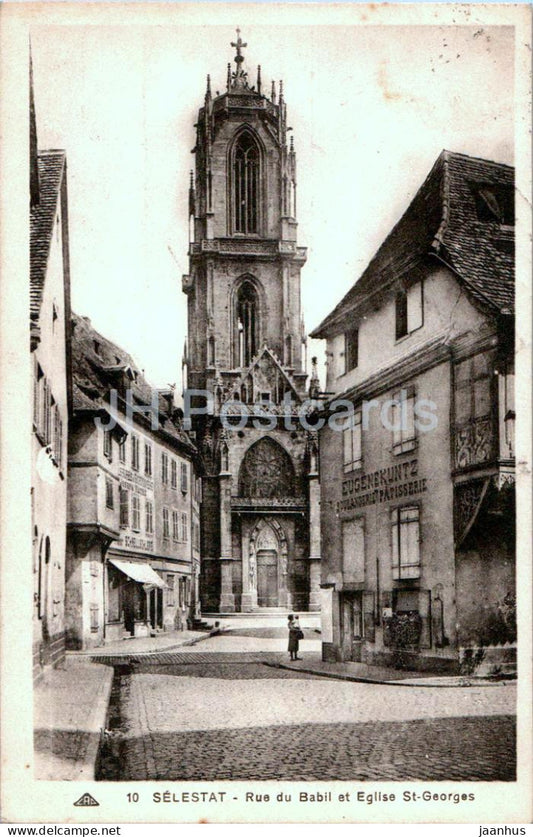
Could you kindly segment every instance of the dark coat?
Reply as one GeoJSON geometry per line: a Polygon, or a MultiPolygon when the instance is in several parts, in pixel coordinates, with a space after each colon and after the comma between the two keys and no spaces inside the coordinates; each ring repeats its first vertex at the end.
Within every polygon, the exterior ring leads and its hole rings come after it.
{"type": "Polygon", "coordinates": [[[291,625],[289,628],[289,634],[288,651],[297,653],[299,649],[299,641],[298,636],[300,629],[298,626],[291,625]]]}

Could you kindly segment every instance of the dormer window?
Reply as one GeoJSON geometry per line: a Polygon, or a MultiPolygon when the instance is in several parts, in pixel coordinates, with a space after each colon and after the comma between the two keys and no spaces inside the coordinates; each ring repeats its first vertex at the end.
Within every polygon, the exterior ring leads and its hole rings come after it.
{"type": "Polygon", "coordinates": [[[235,233],[248,234],[256,234],[259,230],[260,171],[260,152],[257,144],[250,132],[246,131],[239,136],[234,149],[232,172],[232,193],[233,229],[235,233]]]}
{"type": "Polygon", "coordinates": [[[512,186],[506,185],[487,184],[475,187],[475,193],[476,211],[479,222],[498,224],[502,226],[514,226],[514,190],[512,186]]]}

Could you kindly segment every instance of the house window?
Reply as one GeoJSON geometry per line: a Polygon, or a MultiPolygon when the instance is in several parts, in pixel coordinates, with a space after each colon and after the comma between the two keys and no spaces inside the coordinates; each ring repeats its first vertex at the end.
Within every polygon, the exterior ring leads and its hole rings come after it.
{"type": "Polygon", "coordinates": [[[163,484],[168,484],[168,456],[166,453],[162,453],[161,464],[161,479],[163,484]]]}
{"type": "Polygon", "coordinates": [[[181,491],[185,493],[188,491],[188,471],[187,464],[182,462],[181,465],[181,491]]]}
{"type": "Polygon", "coordinates": [[[351,471],[362,467],[362,413],[358,411],[348,418],[347,425],[343,430],[343,464],[344,474],[351,471]]]}
{"type": "Polygon", "coordinates": [[[119,519],[121,527],[128,527],[129,523],[129,494],[128,490],[124,488],[120,488],[119,493],[120,504],[120,508],[119,519]]]}
{"type": "Polygon", "coordinates": [[[172,511],[172,522],[173,540],[179,541],[179,517],[177,511],[172,511]]]}
{"type": "Polygon", "coordinates": [[[146,500],[145,507],[145,526],[146,534],[153,534],[153,504],[150,500],[146,500]]]}
{"type": "Polygon", "coordinates": [[[454,370],[455,391],[454,395],[455,417],[455,451],[456,467],[460,468],[490,460],[494,453],[495,436],[493,424],[493,367],[492,358],[485,353],[481,353],[455,364],[454,370]]]}
{"type": "Polygon", "coordinates": [[[173,489],[177,489],[177,464],[176,462],[173,458],[171,461],[171,486],[173,489]]]}
{"type": "Polygon", "coordinates": [[[126,437],[123,437],[119,445],[119,460],[122,464],[126,462],[126,437]]]}
{"type": "Polygon", "coordinates": [[[188,518],[187,513],[182,513],[182,538],[183,542],[187,543],[188,541],[188,518]]]}
{"type": "Polygon", "coordinates": [[[390,412],[393,437],[393,452],[395,455],[414,450],[417,444],[414,409],[415,405],[415,394],[414,387],[410,386],[394,393],[390,412]]]}
{"type": "Polygon", "coordinates": [[[139,440],[136,435],[132,434],[131,437],[131,465],[133,470],[139,470],[139,440]]]}
{"type": "Polygon", "coordinates": [[[234,152],[233,177],[233,195],[234,231],[243,234],[257,233],[259,221],[259,173],[260,159],[259,150],[255,141],[249,132],[243,132],[236,144],[234,152]]]}
{"type": "Polygon", "coordinates": [[[423,284],[421,280],[412,285],[407,289],[403,289],[398,292],[396,296],[396,338],[397,340],[419,329],[423,324],[423,284]]]}
{"type": "Polygon", "coordinates": [[[167,592],[167,606],[175,606],[175,574],[166,574],[167,592]]]}
{"type": "Polygon", "coordinates": [[[170,537],[169,524],[169,512],[168,508],[164,507],[163,510],[163,538],[167,539],[170,537]]]}
{"type": "Polygon", "coordinates": [[[345,582],[354,583],[364,583],[365,579],[365,542],[364,519],[359,518],[342,522],[342,541],[343,555],[342,564],[343,578],[345,582]]]}
{"type": "Polygon", "coordinates": [[[152,449],[151,444],[145,443],[144,448],[144,454],[145,452],[144,461],[144,470],[146,476],[152,476],[152,449]]]}
{"type": "Polygon", "coordinates": [[[140,531],[140,499],[138,495],[132,494],[132,529],[136,531],[140,531]]]}
{"type": "Polygon", "coordinates": [[[345,334],[345,349],[344,353],[345,365],[345,373],[347,373],[358,366],[358,352],[359,334],[358,329],[355,329],[345,334]]]}
{"type": "Polygon", "coordinates": [[[415,506],[407,507],[392,509],[391,515],[392,561],[393,578],[397,580],[418,578],[420,574],[420,544],[419,521],[419,508],[415,506]]]}
{"type": "Polygon", "coordinates": [[[112,460],[112,437],[110,431],[104,430],[103,437],[103,445],[104,455],[110,463],[112,460]]]}
{"type": "Polygon", "coordinates": [[[106,477],[106,507],[110,509],[114,508],[113,484],[112,479],[106,477]]]}

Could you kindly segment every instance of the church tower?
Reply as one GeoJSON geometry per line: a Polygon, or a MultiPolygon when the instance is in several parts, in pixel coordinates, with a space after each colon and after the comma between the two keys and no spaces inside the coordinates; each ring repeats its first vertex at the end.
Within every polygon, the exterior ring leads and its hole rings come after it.
{"type": "MultiPolygon", "coordinates": [[[[213,612],[253,611],[262,608],[318,610],[320,566],[317,454],[315,436],[307,421],[298,419],[306,398],[305,337],[300,300],[300,271],[306,260],[306,249],[297,245],[296,196],[296,157],[281,83],[272,83],[269,97],[263,92],[260,66],[253,86],[244,67],[243,42],[237,29],[235,70],[228,64],[225,92],[212,94],[209,75],[204,101],[196,122],[195,170],[191,174],[189,197],[189,275],[183,277],[183,290],[188,298],[188,339],[184,359],[184,386],[189,392],[201,390],[210,393],[207,415],[197,415],[192,421],[204,462],[201,539],[202,565],[202,610],[213,612]]],[[[198,407],[207,403],[200,394],[191,402],[198,407]]]]}

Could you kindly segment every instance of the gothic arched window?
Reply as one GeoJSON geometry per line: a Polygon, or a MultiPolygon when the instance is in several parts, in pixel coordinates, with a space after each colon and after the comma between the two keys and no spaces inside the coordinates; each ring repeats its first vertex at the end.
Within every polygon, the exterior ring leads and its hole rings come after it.
{"type": "Polygon", "coordinates": [[[293,465],[289,455],[282,446],[270,437],[264,437],[250,447],[246,453],[239,472],[239,493],[241,497],[256,497],[269,498],[293,496],[295,488],[295,477],[293,465]]]}
{"type": "Polygon", "coordinates": [[[245,281],[241,286],[238,293],[236,303],[236,323],[235,346],[236,363],[240,368],[249,366],[257,353],[259,345],[259,302],[257,293],[251,281],[245,281]]]}
{"type": "Polygon", "coordinates": [[[234,227],[234,232],[245,234],[257,233],[259,231],[260,153],[258,146],[251,134],[245,131],[241,135],[237,141],[234,151],[232,180],[234,227]]]}

